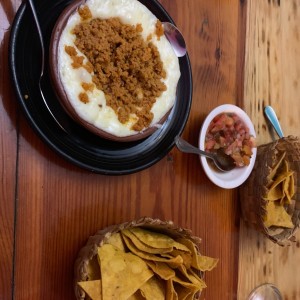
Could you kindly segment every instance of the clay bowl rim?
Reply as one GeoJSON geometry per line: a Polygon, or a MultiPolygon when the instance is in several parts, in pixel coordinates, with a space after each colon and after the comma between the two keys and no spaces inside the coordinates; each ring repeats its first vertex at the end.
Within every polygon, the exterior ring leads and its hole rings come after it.
{"type": "MultiPolygon", "coordinates": [[[[49,52],[49,67],[51,82],[53,86],[54,90],[57,95],[59,101],[63,108],[73,120],[93,133],[102,138],[108,139],[113,141],[122,142],[128,142],[137,141],[146,138],[155,132],[167,119],[172,110],[173,106],[171,108],[158,122],[149,127],[142,131],[135,134],[129,136],[119,137],[105,131],[82,119],[77,113],[70,102],[62,84],[59,73],[58,64],[58,47],[60,39],[61,34],[63,29],[66,25],[71,15],[78,9],[80,5],[84,4],[87,0],[78,0],[68,5],[62,12],[57,20],[52,32],[50,41],[49,52]]],[[[177,92],[176,94],[174,104],[177,100],[177,92]]]]}

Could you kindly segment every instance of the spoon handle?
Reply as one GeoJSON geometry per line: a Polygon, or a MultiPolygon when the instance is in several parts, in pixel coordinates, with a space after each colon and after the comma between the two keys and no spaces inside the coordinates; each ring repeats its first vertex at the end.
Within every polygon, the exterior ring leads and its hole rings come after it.
{"type": "Polygon", "coordinates": [[[265,113],[270,122],[274,128],[279,137],[282,138],[284,137],[284,135],[280,125],[279,121],[275,112],[271,106],[266,106],[264,110],[265,113]]]}
{"type": "Polygon", "coordinates": [[[44,68],[44,63],[45,51],[43,37],[39,21],[37,15],[36,10],[34,5],[33,0],[28,0],[28,3],[30,7],[33,17],[35,25],[37,30],[41,45],[41,72],[40,76],[42,77],[43,76],[44,68]]]}
{"type": "Polygon", "coordinates": [[[200,149],[193,146],[181,138],[182,137],[177,136],[175,139],[175,142],[178,149],[183,152],[187,153],[191,153],[201,155],[203,155],[209,158],[214,159],[214,156],[209,153],[206,152],[201,150],[200,149]]]}

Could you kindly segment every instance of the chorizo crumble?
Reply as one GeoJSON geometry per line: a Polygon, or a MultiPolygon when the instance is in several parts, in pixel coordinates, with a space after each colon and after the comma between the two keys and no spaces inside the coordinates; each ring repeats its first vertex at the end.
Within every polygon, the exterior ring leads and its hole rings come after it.
{"type": "MultiPolygon", "coordinates": [[[[81,63],[83,67],[92,69],[93,75],[93,82],[98,89],[103,91],[105,95],[107,105],[111,107],[116,113],[121,123],[126,123],[133,114],[137,116],[137,121],[132,127],[133,130],[140,131],[149,126],[153,118],[153,114],[151,109],[156,100],[166,89],[166,87],[162,80],[166,75],[158,50],[152,42],[150,36],[145,42],[140,33],[143,31],[142,25],[138,24],[135,26],[124,24],[117,18],[111,18],[103,20],[98,18],[87,20],[89,14],[86,9],[80,11],[82,22],[75,26],[72,33],[76,36],[75,45],[87,58],[90,64],[83,65],[83,62],[74,47],[66,46],[65,50],[71,57],[73,61],[74,67],[81,63]]],[[[80,101],[89,101],[86,92],[80,94],[80,101]]],[[[156,31],[157,37],[161,34],[159,24],[157,22],[156,31]]],[[[82,85],[85,91],[89,91],[91,87],[86,85],[82,85]]]]}
{"type": "Polygon", "coordinates": [[[82,88],[86,91],[90,91],[92,92],[94,88],[94,84],[92,83],[82,82],[81,84],[82,88]]]}
{"type": "Polygon", "coordinates": [[[78,10],[78,12],[81,18],[82,21],[87,20],[92,18],[92,14],[89,8],[87,7],[89,6],[81,6],[78,10]]]}
{"type": "Polygon", "coordinates": [[[156,28],[156,29],[155,33],[157,37],[158,40],[160,40],[160,38],[163,34],[164,36],[164,29],[162,24],[158,19],[155,26],[156,28]]]}
{"type": "Polygon", "coordinates": [[[79,96],[79,100],[84,103],[88,103],[89,101],[88,95],[85,93],[80,93],[79,96]]]}

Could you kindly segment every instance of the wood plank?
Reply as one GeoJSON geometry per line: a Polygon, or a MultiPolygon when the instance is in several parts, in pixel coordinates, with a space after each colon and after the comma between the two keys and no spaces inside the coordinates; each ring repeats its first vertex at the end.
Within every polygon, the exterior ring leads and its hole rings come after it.
{"type": "Polygon", "coordinates": [[[218,257],[221,259],[218,269],[206,275],[206,281],[209,287],[219,284],[218,289],[208,288],[205,294],[207,298],[220,296],[225,293],[230,300],[236,291],[235,277],[225,277],[226,270],[230,269],[236,274],[237,258],[231,254],[237,250],[237,228],[235,224],[236,202],[231,202],[232,192],[214,188],[201,173],[197,174],[193,171],[192,164],[199,164],[196,158],[187,162],[185,157],[182,163],[182,154],[175,150],[166,158],[149,170],[128,176],[116,177],[107,177],[88,173],[67,164],[46,148],[38,139],[34,139],[26,123],[22,123],[23,131],[21,143],[19,182],[18,220],[15,286],[15,299],[54,299],[59,298],[72,299],[72,268],[78,251],[90,235],[100,228],[113,224],[145,216],[156,217],[173,221],[185,227],[191,228],[195,234],[203,238],[202,253],[218,257]],[[214,222],[210,222],[212,215],[218,216],[214,222]],[[188,187],[191,183],[195,186],[188,192],[188,187]]]}
{"type": "Polygon", "coordinates": [[[17,112],[13,94],[10,82],[8,66],[8,51],[9,27],[13,19],[15,11],[14,6],[14,2],[6,2],[0,5],[0,67],[0,154],[1,152],[0,167],[1,178],[0,185],[0,274],[0,300],[11,299],[12,295],[13,265],[14,226],[15,194],[16,180],[17,140],[17,112]]]}
{"type": "MultiPolygon", "coordinates": [[[[258,144],[262,144],[277,138],[273,130],[269,126],[263,115],[263,106],[272,105],[278,116],[285,134],[299,135],[299,121],[300,109],[299,102],[300,86],[299,82],[300,68],[300,38],[299,34],[300,10],[300,0],[286,1],[272,1],[248,0],[247,5],[247,23],[244,86],[244,105],[245,109],[252,119],[258,134],[258,144]]],[[[252,230],[242,221],[240,229],[240,241],[239,251],[240,255],[239,268],[238,299],[244,299],[254,287],[266,282],[273,282],[280,288],[285,299],[300,299],[299,277],[300,273],[297,266],[300,262],[299,240],[300,232],[296,233],[298,242],[286,248],[282,248],[267,240],[263,235],[252,230]]]]}
{"type": "MultiPolygon", "coordinates": [[[[183,8],[180,1],[169,2],[168,8],[186,38],[193,70],[194,86],[194,93],[192,110],[184,136],[187,140],[196,145],[198,138],[198,131],[206,114],[217,105],[228,103],[236,103],[238,99],[236,85],[241,75],[239,67],[238,50],[240,50],[238,25],[240,21],[239,16],[241,9],[239,1],[187,1],[183,8]]],[[[191,227],[197,226],[201,236],[208,245],[207,253],[220,258],[220,263],[218,270],[219,274],[211,273],[206,274],[208,285],[218,287],[215,291],[208,288],[203,295],[203,299],[236,299],[236,289],[237,279],[234,275],[229,278],[226,274],[236,274],[237,257],[232,253],[237,253],[235,244],[237,240],[236,234],[236,197],[235,192],[217,188],[208,181],[202,171],[193,167],[197,162],[194,157],[187,157],[190,161],[189,170],[189,189],[197,205],[191,210],[200,211],[206,217],[206,221],[202,223],[199,217],[191,227]],[[220,238],[219,235],[224,235],[221,243],[211,236],[220,238]],[[209,221],[208,211],[212,212],[213,222],[209,221]],[[233,235],[228,233],[230,227],[233,235]],[[210,222],[211,228],[205,223],[210,222]],[[230,243],[233,248],[227,248],[230,243]]],[[[191,218],[196,216],[191,214],[191,218]]]]}
{"type": "MultiPolygon", "coordinates": [[[[189,228],[203,239],[201,253],[220,258],[218,269],[206,274],[205,280],[208,286],[201,299],[236,299],[238,247],[238,221],[236,192],[232,190],[223,190],[210,183],[202,170],[197,156],[183,154],[175,149],[166,157],[150,168],[136,174],[116,177],[108,177],[83,171],[63,160],[45,146],[29,127],[22,116],[21,127],[19,164],[18,213],[16,243],[15,299],[46,299],[72,299],[73,295],[72,278],[73,264],[79,249],[85,242],[88,236],[105,226],[146,216],[170,219],[181,226],[189,228]]],[[[236,102],[237,58],[239,1],[163,0],[162,2],[186,37],[193,70],[194,86],[194,97],[191,114],[183,136],[192,143],[197,144],[199,130],[204,117],[211,109],[220,104],[236,102]]]]}

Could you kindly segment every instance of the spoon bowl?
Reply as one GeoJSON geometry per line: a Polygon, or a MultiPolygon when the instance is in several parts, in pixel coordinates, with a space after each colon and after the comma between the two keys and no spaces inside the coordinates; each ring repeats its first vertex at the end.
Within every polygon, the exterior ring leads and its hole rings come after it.
{"type": "Polygon", "coordinates": [[[164,30],[164,33],[166,37],[170,43],[177,57],[183,57],[186,53],[186,45],[183,36],[179,30],[176,26],[169,22],[162,22],[164,30]]]}
{"type": "Polygon", "coordinates": [[[234,161],[232,157],[228,155],[226,155],[223,151],[211,152],[211,153],[203,151],[193,146],[186,141],[181,138],[182,137],[176,136],[175,141],[176,145],[179,150],[185,153],[189,153],[201,155],[211,159],[219,170],[224,172],[229,171],[235,168],[236,166],[234,161]]]}

